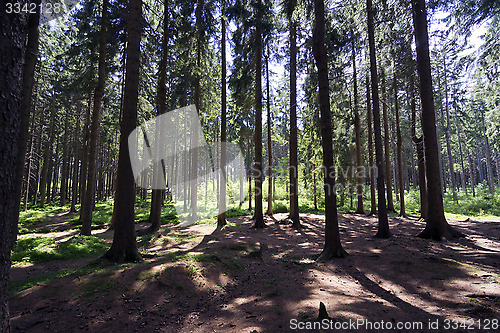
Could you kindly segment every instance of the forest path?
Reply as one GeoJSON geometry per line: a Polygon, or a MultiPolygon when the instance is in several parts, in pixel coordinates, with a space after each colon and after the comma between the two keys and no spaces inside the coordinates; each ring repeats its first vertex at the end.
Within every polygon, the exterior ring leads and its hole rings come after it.
{"type": "MultiPolygon", "coordinates": [[[[11,297],[12,324],[15,331],[34,332],[122,331],[173,332],[290,332],[291,318],[305,321],[317,318],[319,302],[323,302],[330,316],[344,322],[366,319],[375,322],[418,322],[425,326],[421,329],[398,330],[402,332],[427,332],[429,321],[438,321],[442,331],[453,319],[465,324],[452,331],[466,331],[484,324],[494,319],[500,319],[500,294],[498,286],[500,279],[500,222],[450,220],[451,224],[469,236],[465,239],[437,242],[420,239],[414,236],[424,227],[423,222],[405,218],[391,218],[390,223],[394,236],[390,239],[374,239],[376,218],[353,214],[339,214],[342,242],[350,256],[325,263],[314,262],[323,244],[324,215],[300,214],[304,229],[294,230],[287,223],[285,213],[266,218],[267,228],[260,230],[253,229],[248,217],[231,218],[229,225],[222,230],[215,230],[215,224],[198,224],[182,230],[164,227],[157,235],[138,238],[141,252],[151,254],[140,264],[111,265],[102,263],[86,266],[93,258],[46,263],[50,265],[60,264],[78,268],[74,273],[40,283],[11,297]]],[[[13,267],[12,282],[17,282],[30,267],[13,267]]],[[[364,325],[344,332],[359,332],[368,331],[364,325]]]]}

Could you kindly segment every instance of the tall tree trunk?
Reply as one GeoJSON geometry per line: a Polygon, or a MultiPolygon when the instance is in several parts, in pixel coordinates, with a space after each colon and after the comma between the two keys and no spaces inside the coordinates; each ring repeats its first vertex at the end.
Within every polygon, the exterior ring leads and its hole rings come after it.
{"type": "Polygon", "coordinates": [[[317,201],[317,183],[316,176],[317,172],[316,170],[316,166],[317,165],[313,164],[313,182],[314,202],[314,210],[316,211],[318,210],[317,201]]]}
{"type": "Polygon", "coordinates": [[[266,61],[266,75],[267,105],[267,133],[268,155],[268,205],[267,209],[266,214],[272,216],[273,214],[273,184],[274,184],[272,171],[273,163],[273,158],[271,130],[272,126],[271,122],[270,93],[269,70],[269,59],[270,55],[268,46],[266,61]]]}
{"type": "MultiPolygon", "coordinates": [[[[33,102],[33,90],[36,64],[38,59],[39,45],[40,0],[32,1],[36,4],[35,13],[31,13],[28,18],[28,25],[26,49],[25,48],[22,82],[23,95],[21,107],[21,116],[20,123],[21,129],[19,141],[19,153],[17,157],[17,170],[16,181],[20,182],[15,185],[22,188],[22,184],[28,137],[29,120],[33,102]]],[[[25,209],[27,209],[28,191],[30,181],[30,177],[27,177],[27,182],[26,201],[25,209]]],[[[28,168],[28,175],[31,174],[31,157],[28,168]]],[[[33,150],[33,142],[30,149],[33,150]]],[[[21,197],[21,190],[19,194],[21,197]]],[[[33,114],[33,120],[35,119],[33,114]]]]}
{"type": "MultiPolygon", "coordinates": [[[[20,154],[24,154],[22,140],[27,137],[27,133],[21,133],[28,130],[28,126],[21,127],[22,121],[29,121],[29,114],[23,114],[23,96],[24,85],[23,76],[23,64],[25,59],[27,15],[13,14],[7,14],[5,10],[0,10],[0,73],[2,73],[0,80],[0,150],[1,154],[0,165],[0,178],[2,183],[0,187],[0,230],[1,237],[0,246],[0,332],[10,332],[10,318],[8,306],[8,287],[11,249],[16,239],[17,225],[19,214],[20,196],[22,180],[23,166],[18,164],[21,159],[20,154]]],[[[21,6],[27,2],[22,1],[21,6]]]]}
{"type": "Polygon", "coordinates": [[[367,75],[366,80],[366,85],[367,107],[367,116],[368,138],[369,165],[370,183],[370,198],[371,200],[369,216],[377,213],[376,195],[375,184],[374,159],[373,152],[373,145],[372,114],[370,88],[369,78],[367,75]]]}
{"type": "MultiPolygon", "coordinates": [[[[196,62],[197,70],[195,82],[195,100],[196,110],[199,116],[201,105],[201,73],[202,33],[202,17],[204,4],[204,0],[198,0],[195,12],[196,20],[196,34],[197,38],[196,45],[196,50],[197,58],[196,62]]],[[[191,191],[190,195],[191,199],[191,219],[193,223],[197,221],[198,189],[198,160],[199,158],[197,150],[195,153],[191,154],[192,160],[190,185],[191,183],[191,191]]],[[[197,126],[194,126],[192,136],[192,143],[196,146],[199,140],[200,134],[197,126]]]]}
{"type": "MultiPolygon", "coordinates": [[[[254,141],[255,147],[254,168],[255,194],[255,203],[254,224],[254,228],[263,228],[266,226],[263,218],[262,185],[263,176],[262,171],[262,52],[263,48],[262,35],[262,21],[256,22],[255,51],[255,130],[254,141]]],[[[260,0],[259,3],[262,4],[260,0]]]]}
{"type": "Polygon", "coordinates": [[[142,29],[142,0],[129,0],[128,5],[127,50],[126,72],[123,109],[123,116],[120,126],[120,140],[115,199],[116,218],[114,228],[113,242],[111,247],[104,256],[107,260],[117,262],[142,260],[137,248],[134,216],[135,194],[134,175],[133,175],[128,147],[128,138],[131,132],[135,129],[137,122],[137,111],[139,80],[140,56],[140,45],[142,29]]]}
{"type": "Polygon", "coordinates": [[[219,187],[219,212],[217,220],[217,228],[220,229],[226,225],[226,200],[227,178],[226,171],[227,173],[226,162],[226,143],[227,139],[226,134],[227,130],[226,111],[227,103],[226,80],[226,19],[225,21],[226,7],[225,0],[222,0],[222,10],[221,23],[222,27],[221,34],[221,51],[222,55],[221,97],[221,150],[220,160],[219,187]]]}
{"type": "Polygon", "coordinates": [[[466,196],[468,198],[468,194],[466,184],[466,177],[465,170],[463,153],[462,146],[462,142],[461,137],[459,120],[458,119],[456,111],[455,114],[455,123],[457,130],[457,135],[458,139],[460,156],[461,170],[461,182],[462,188],[466,196]]]}
{"type": "Polygon", "coordinates": [[[496,159],[496,164],[497,176],[497,180],[499,188],[500,190],[500,152],[497,152],[496,159]]]}
{"type": "Polygon", "coordinates": [[[411,131],[412,141],[416,144],[417,156],[418,172],[419,182],[420,204],[420,219],[426,220],[427,215],[427,195],[425,163],[424,149],[423,136],[417,137],[416,132],[416,106],[414,90],[414,86],[413,73],[410,73],[410,93],[411,115],[411,131]]]}
{"type": "Polygon", "coordinates": [[[82,200],[80,215],[80,221],[82,224],[81,235],[91,235],[92,211],[94,207],[97,169],[97,152],[99,144],[99,136],[102,107],[102,98],[104,94],[105,83],[106,37],[108,0],[103,0],[100,33],[99,48],[98,71],[98,78],[97,85],[94,92],[94,97],[89,149],[88,165],[87,186],[85,192],[85,196],[82,200]]]}
{"type": "Polygon", "coordinates": [[[68,187],[68,178],[69,168],[68,166],[69,162],[68,147],[69,135],[68,131],[69,123],[69,110],[67,111],[65,119],[64,132],[63,145],[62,166],[61,181],[60,198],[60,202],[61,206],[65,206],[66,202],[68,187]]]}
{"type": "Polygon", "coordinates": [[[26,190],[24,200],[24,211],[27,211],[28,207],[28,201],[30,196],[31,190],[32,167],[34,156],[34,140],[35,136],[33,132],[34,132],[35,120],[35,112],[33,112],[33,116],[31,128],[31,136],[30,145],[29,158],[27,167],[26,184],[26,190]]]}
{"type": "Polygon", "coordinates": [[[325,21],[324,0],[314,0],[314,7],[315,21],[313,33],[313,52],[318,72],[319,100],[319,105],[321,117],[320,123],[322,139],[325,200],[325,242],[323,250],[318,259],[319,260],[328,260],[335,257],[345,257],[347,254],[341,244],[338,222],[335,186],[335,173],[333,161],[332,131],[329,89],[328,68],[328,61],[325,42],[325,21]]]}
{"type": "Polygon", "coordinates": [[[449,96],[448,88],[448,84],[446,64],[446,54],[443,59],[444,73],[445,95],[445,104],[446,120],[445,135],[447,151],[448,159],[448,167],[451,185],[453,200],[458,203],[458,200],[456,192],[456,181],[454,167],[454,163],[451,149],[450,134],[450,129],[451,125],[450,121],[449,102],[448,96],[449,96]]]}
{"type": "MultiPolygon", "coordinates": [[[[439,170],[442,183],[442,194],[446,193],[447,187],[447,183],[446,176],[444,170],[444,166],[442,152],[442,148],[440,138],[442,137],[441,128],[444,130],[445,125],[444,124],[444,112],[441,102],[438,109],[435,108],[436,128],[438,139],[437,143],[438,147],[439,170]],[[438,118],[438,110],[441,112],[438,118]]],[[[436,67],[437,87],[437,91],[439,91],[439,97],[442,101],[441,75],[440,77],[439,66],[436,67]]]]}
{"type": "Polygon", "coordinates": [[[81,102],[77,100],[76,113],[76,125],[75,125],[73,141],[74,147],[73,175],[72,188],[71,187],[72,192],[70,212],[76,212],[76,205],[78,193],[78,180],[79,158],[81,155],[81,151],[78,138],[78,133],[80,129],[81,106],[81,102]]]}
{"type": "Polygon", "coordinates": [[[90,128],[91,117],[92,99],[92,94],[93,93],[89,92],[88,97],[88,102],[86,114],[86,121],[84,127],[84,134],[83,147],[81,159],[80,184],[80,202],[82,202],[86,192],[87,184],[88,169],[89,155],[90,128]]]}
{"type": "Polygon", "coordinates": [[[375,45],[374,16],[374,8],[371,0],[367,0],[367,18],[370,60],[370,68],[372,88],[372,104],[375,144],[375,155],[377,170],[378,213],[378,230],[375,237],[385,238],[389,238],[391,235],[389,228],[385,195],[385,188],[384,179],[385,171],[381,130],[380,113],[380,102],[378,88],[378,80],[375,45]]]}
{"type": "Polygon", "coordinates": [[[395,212],[392,194],[392,176],[390,154],[390,144],[389,131],[388,114],[387,110],[388,106],[388,99],[386,95],[386,90],[385,75],[386,74],[382,73],[382,94],[383,98],[382,107],[384,127],[384,142],[385,164],[385,173],[387,185],[387,210],[390,212],[395,212]]]}
{"type": "Polygon", "coordinates": [[[396,129],[397,145],[397,154],[398,176],[399,181],[398,183],[399,187],[400,203],[400,216],[406,217],[404,195],[404,180],[403,173],[402,150],[402,137],[400,127],[399,111],[398,96],[398,90],[397,83],[396,72],[394,72],[394,77],[393,81],[394,89],[394,100],[396,129]]]}
{"type": "Polygon", "coordinates": [[[290,218],[292,221],[292,228],[301,228],[299,217],[298,196],[298,171],[297,142],[298,141],[297,134],[297,84],[296,76],[297,66],[297,56],[296,33],[297,23],[292,19],[289,24],[290,24],[290,142],[289,146],[290,150],[290,166],[289,170],[290,176],[290,218]]]}
{"type": "Polygon", "coordinates": [[[428,202],[428,209],[425,229],[419,235],[419,237],[440,240],[443,238],[452,238],[463,235],[452,228],[447,222],[444,215],[443,201],[440,178],[435,114],[429,50],[427,20],[427,14],[425,4],[425,0],[412,0],[412,9],[417,58],[417,68],[419,76],[419,87],[422,110],[422,126],[424,137],[424,148],[426,167],[427,194],[428,202]]]}
{"type": "Polygon", "coordinates": [[[475,174],[475,170],[474,161],[471,156],[469,152],[468,154],[469,166],[470,177],[470,181],[471,185],[472,196],[475,197],[475,180],[474,176],[475,174]]]}
{"type": "Polygon", "coordinates": [[[482,125],[483,133],[485,144],[486,166],[486,171],[487,175],[486,176],[489,190],[490,194],[494,194],[495,191],[493,177],[493,171],[492,166],[491,151],[488,137],[486,133],[485,119],[484,112],[485,111],[481,110],[482,120],[482,125]]]}
{"type": "MultiPolygon", "coordinates": [[[[160,116],[166,112],[166,76],[168,56],[169,28],[169,0],[164,1],[162,50],[162,55],[159,66],[159,74],[156,100],[157,104],[157,116],[160,116]]],[[[153,186],[151,200],[151,204],[149,220],[151,225],[145,232],[152,233],[157,232],[161,225],[161,213],[164,189],[160,188],[165,186],[165,171],[163,160],[155,162],[153,173],[153,186]]],[[[155,149],[160,149],[162,143],[163,137],[161,133],[162,129],[157,127],[157,137],[155,149]]]]}
{"type": "Polygon", "coordinates": [[[249,210],[251,213],[252,209],[252,188],[251,183],[252,185],[253,165],[253,156],[252,152],[253,148],[251,144],[251,140],[252,139],[248,138],[248,154],[247,152],[248,158],[249,170],[248,174],[249,200],[249,210]]]}
{"type": "Polygon", "coordinates": [[[356,59],[355,47],[354,34],[351,28],[352,48],[352,54],[353,76],[354,108],[353,106],[354,116],[355,133],[356,153],[356,170],[357,194],[357,206],[356,213],[360,214],[364,214],[363,203],[363,189],[362,185],[361,160],[361,131],[360,120],[358,110],[358,87],[357,82],[356,59]]]}
{"type": "Polygon", "coordinates": [[[40,208],[44,208],[47,194],[47,187],[48,183],[47,180],[49,176],[50,166],[51,161],[52,157],[53,145],[52,147],[53,139],[54,128],[55,114],[55,106],[51,105],[51,112],[48,131],[47,136],[47,142],[46,147],[44,152],[43,165],[41,175],[41,179],[39,184],[40,200],[40,208]]]}

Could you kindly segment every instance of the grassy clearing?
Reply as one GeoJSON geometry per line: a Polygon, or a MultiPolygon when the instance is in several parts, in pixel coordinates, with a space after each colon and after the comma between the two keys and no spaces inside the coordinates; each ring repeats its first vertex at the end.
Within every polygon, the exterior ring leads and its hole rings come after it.
{"type": "Polygon", "coordinates": [[[11,260],[13,265],[32,263],[39,263],[57,260],[68,260],[88,257],[94,255],[101,255],[109,248],[109,244],[100,238],[95,236],[75,236],[64,242],[57,242],[52,239],[41,236],[34,236],[30,237],[23,237],[18,239],[11,252],[11,260]]]}

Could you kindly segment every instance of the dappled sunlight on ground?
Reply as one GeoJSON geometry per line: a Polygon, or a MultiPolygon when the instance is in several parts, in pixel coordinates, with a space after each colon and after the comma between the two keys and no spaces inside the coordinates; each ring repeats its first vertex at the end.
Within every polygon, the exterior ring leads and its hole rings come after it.
{"type": "MultiPolygon", "coordinates": [[[[182,229],[163,227],[157,235],[138,237],[141,251],[149,254],[143,263],[118,265],[96,262],[92,258],[13,267],[12,282],[69,268],[76,269],[61,277],[47,280],[11,296],[12,325],[15,331],[37,332],[49,329],[54,332],[63,332],[87,330],[93,332],[111,331],[182,332],[290,332],[290,319],[309,320],[317,318],[320,301],[325,304],[329,315],[337,320],[366,319],[373,321],[420,321],[426,323],[430,320],[499,318],[499,274],[500,232],[497,222],[449,221],[469,237],[465,239],[439,243],[414,237],[425,225],[415,219],[391,218],[390,225],[394,236],[390,239],[375,239],[377,218],[351,214],[340,215],[339,219],[342,241],[349,257],[318,264],[315,259],[321,250],[324,239],[324,216],[315,214],[301,214],[302,229],[296,230],[291,228],[285,214],[275,214],[272,218],[266,217],[267,229],[253,229],[248,217],[232,218],[224,230],[215,230],[215,224],[201,224],[182,229]]],[[[112,232],[94,233],[101,237],[112,232]]],[[[146,227],[148,223],[142,223],[138,228],[146,227]]]]}

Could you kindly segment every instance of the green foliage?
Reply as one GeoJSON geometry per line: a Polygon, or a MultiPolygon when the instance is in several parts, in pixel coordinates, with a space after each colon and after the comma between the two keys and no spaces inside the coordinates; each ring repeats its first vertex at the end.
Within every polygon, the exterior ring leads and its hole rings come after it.
{"type": "Polygon", "coordinates": [[[75,236],[66,241],[61,242],[57,242],[52,239],[40,236],[24,237],[18,239],[11,252],[11,258],[12,264],[38,263],[56,260],[68,260],[103,254],[107,250],[109,246],[105,241],[98,237],[94,236],[75,236]]]}
{"type": "Polygon", "coordinates": [[[285,200],[281,200],[279,201],[275,201],[273,205],[273,212],[276,213],[285,213],[289,212],[289,201],[285,200]]]}
{"type": "Polygon", "coordinates": [[[226,217],[228,218],[242,216],[250,215],[250,213],[248,210],[244,210],[238,207],[233,207],[226,212],[226,217]]]}

